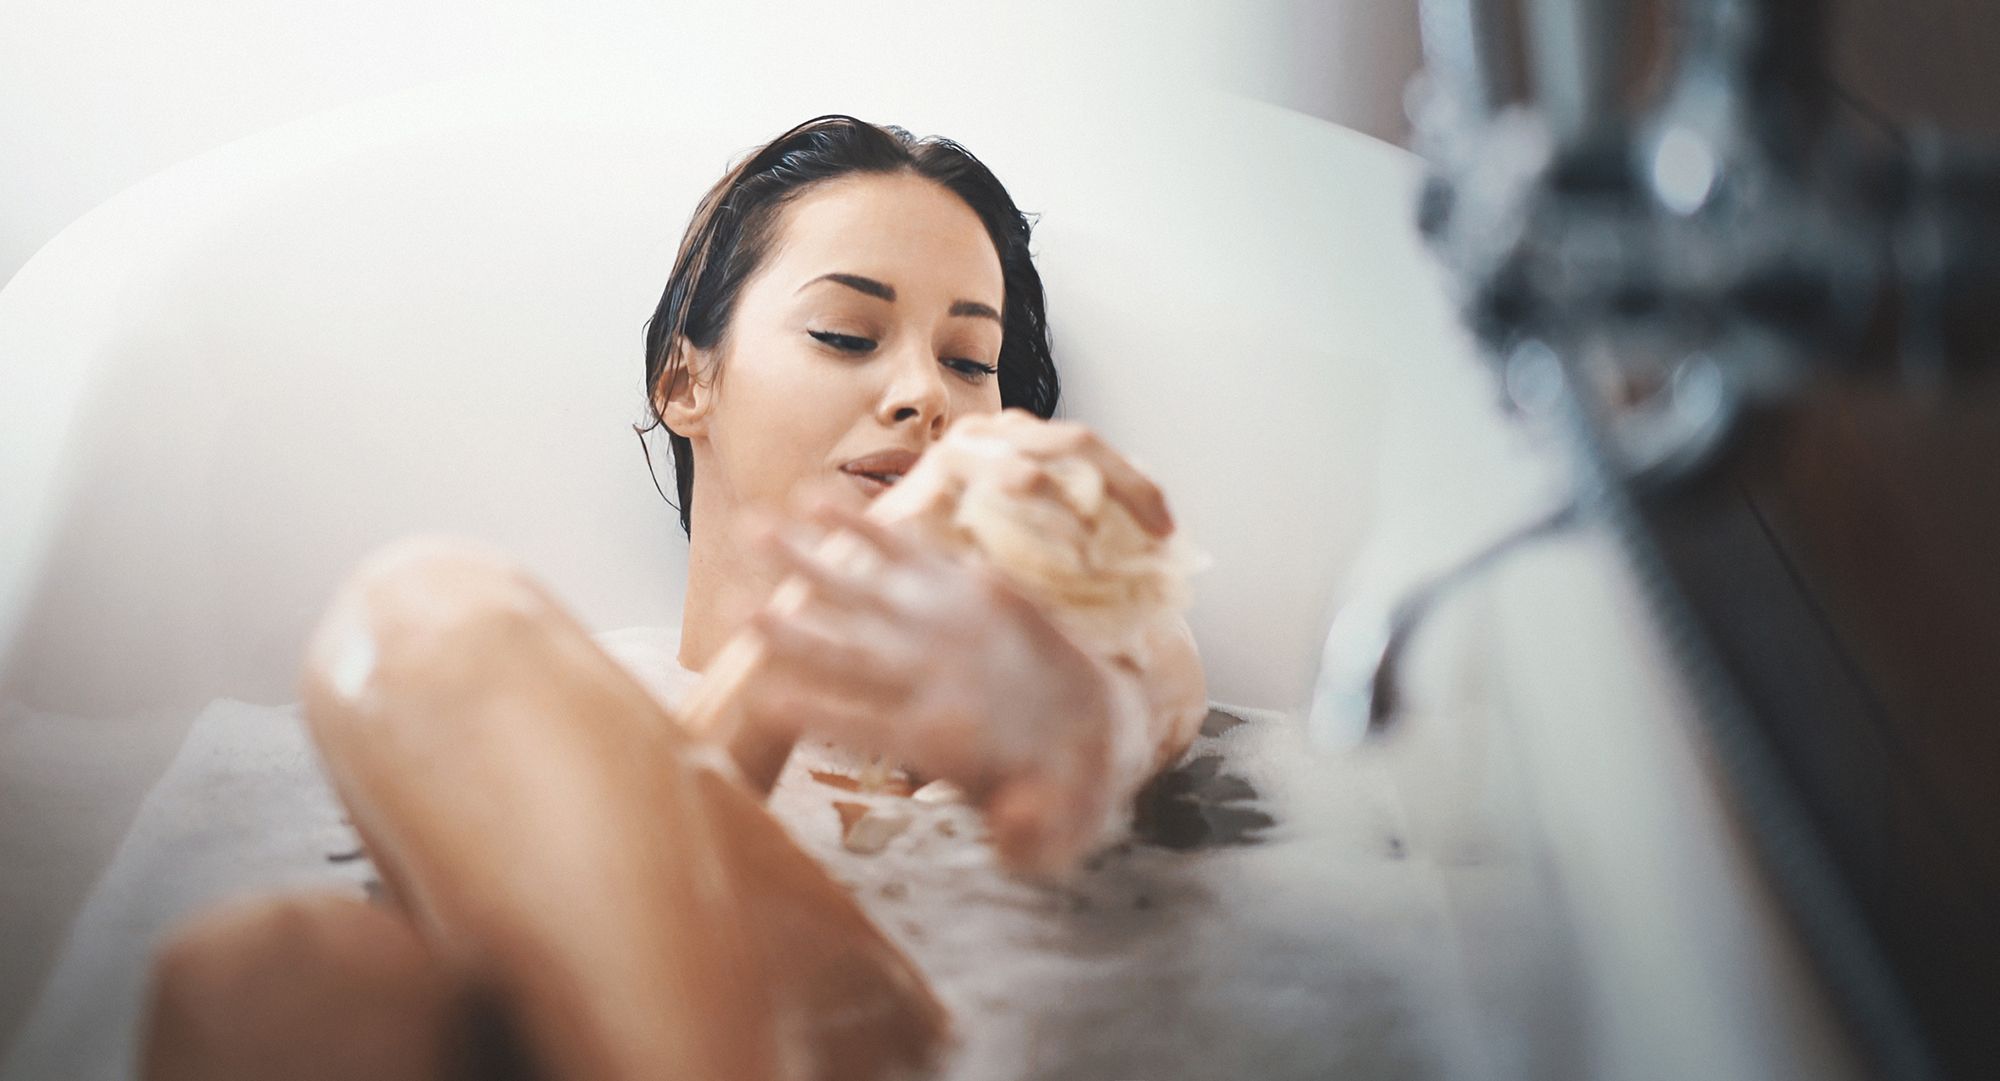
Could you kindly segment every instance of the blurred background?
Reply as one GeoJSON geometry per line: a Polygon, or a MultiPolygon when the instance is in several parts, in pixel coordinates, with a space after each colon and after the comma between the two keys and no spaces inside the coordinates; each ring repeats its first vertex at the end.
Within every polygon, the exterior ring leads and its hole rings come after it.
{"type": "MultiPolygon", "coordinates": [[[[794,5],[764,1],[725,5],[633,0],[358,0],[309,6],[262,0],[6,0],[0,4],[0,245],[0,284],[70,221],[127,186],[168,166],[239,138],[324,109],[436,80],[584,56],[629,65],[704,62],[689,53],[715,41],[756,42],[743,58],[763,79],[854,65],[898,64],[950,79],[1002,78],[1021,70],[1084,88],[1113,74],[1214,85],[1399,143],[1407,137],[1403,87],[1421,62],[1414,0],[1245,0],[1229,3],[1028,0],[1003,4],[884,2],[794,5]],[[880,42],[883,51],[841,55],[831,42],[880,42]]],[[[1894,116],[1928,116],[1957,129],[2000,131],[2000,8],[1977,0],[1838,0],[1835,63],[1852,89],[1894,116]]]]}
{"type": "Polygon", "coordinates": [[[0,214],[0,283],[71,220],[144,177],[224,143],[318,111],[432,81],[584,58],[613,67],[722,63],[741,78],[798,82],[851,76],[856,69],[907,68],[913,78],[998,81],[1024,79],[1082,90],[1127,78],[1224,87],[1392,139],[1403,133],[1402,86],[1419,61],[1414,5],[1404,0],[1248,0],[1242,3],[1129,2],[1038,0],[1002,4],[865,2],[832,4],[649,2],[645,0],[360,0],[310,6],[265,0],[8,0],[0,5],[0,174],[8,194],[0,214]]]}

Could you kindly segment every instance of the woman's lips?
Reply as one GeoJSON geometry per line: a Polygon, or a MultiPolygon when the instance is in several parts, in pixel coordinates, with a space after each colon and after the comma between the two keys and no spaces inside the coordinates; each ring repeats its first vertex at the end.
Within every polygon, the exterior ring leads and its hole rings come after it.
{"type": "Polygon", "coordinates": [[[871,499],[891,487],[891,482],[874,475],[848,471],[843,471],[859,486],[867,497],[871,499]]]}
{"type": "Polygon", "coordinates": [[[916,452],[899,448],[891,448],[849,461],[841,467],[841,471],[854,478],[871,498],[899,481],[915,464],[919,456],[916,452]]]}

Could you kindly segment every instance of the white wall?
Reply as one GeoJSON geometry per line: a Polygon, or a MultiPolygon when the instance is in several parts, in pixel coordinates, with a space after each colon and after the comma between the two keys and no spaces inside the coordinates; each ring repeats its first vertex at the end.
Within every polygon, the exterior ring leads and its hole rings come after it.
{"type": "Polygon", "coordinates": [[[1422,62],[1416,0],[1238,0],[1237,15],[1226,28],[1233,36],[1220,52],[1221,83],[1233,91],[1337,123],[1402,146],[1407,143],[1410,125],[1404,107],[1404,88],[1422,62]]]}
{"type": "MultiPolygon", "coordinates": [[[[1074,83],[1082,92],[1114,73],[1214,85],[1400,142],[1407,136],[1402,89],[1420,60],[1414,0],[1217,0],[1147,3],[1112,0],[1026,0],[1005,4],[858,2],[788,6],[772,0],[717,6],[680,0],[351,0],[323,5],[251,0],[0,0],[0,284],[70,220],[145,176],[228,141],[328,107],[426,82],[579,53],[596,53],[615,63],[679,63],[695,51],[744,61],[753,43],[796,80],[847,64],[914,66],[943,79],[1002,78],[1010,65],[1074,83]],[[818,38],[842,46],[831,56],[812,47],[818,38]]],[[[1957,0],[1843,0],[1837,4],[1836,61],[1848,84],[1893,115],[1929,118],[1983,131],[2000,129],[1995,66],[1981,62],[2000,35],[2000,8],[1957,0]]]]}
{"type": "Polygon", "coordinates": [[[1257,0],[1251,3],[1034,0],[1003,4],[921,3],[886,0],[805,5],[763,0],[725,5],[664,0],[354,0],[319,4],[250,0],[0,0],[0,284],[71,220],[145,176],[234,139],[340,104],[436,80],[587,55],[613,66],[700,64],[741,79],[839,82],[862,70],[904,69],[907,76],[952,82],[1021,80],[1090,94],[1110,80],[1210,83],[1393,138],[1400,129],[1399,88],[1414,57],[1412,0],[1257,0]]]}

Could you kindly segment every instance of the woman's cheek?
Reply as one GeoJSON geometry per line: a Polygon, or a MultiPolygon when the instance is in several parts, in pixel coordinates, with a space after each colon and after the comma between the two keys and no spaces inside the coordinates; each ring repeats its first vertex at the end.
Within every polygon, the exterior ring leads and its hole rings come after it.
{"type": "Polygon", "coordinates": [[[799,493],[800,488],[821,480],[841,435],[853,422],[842,414],[855,408],[839,392],[852,390],[829,384],[824,365],[812,363],[813,357],[787,356],[785,364],[768,367],[755,393],[755,414],[744,418],[756,432],[752,440],[762,461],[750,464],[767,474],[765,488],[781,505],[799,493]]]}
{"type": "Polygon", "coordinates": [[[961,396],[962,405],[957,411],[959,415],[995,414],[1001,411],[1002,405],[996,377],[989,376],[977,385],[968,385],[966,393],[961,396]]]}

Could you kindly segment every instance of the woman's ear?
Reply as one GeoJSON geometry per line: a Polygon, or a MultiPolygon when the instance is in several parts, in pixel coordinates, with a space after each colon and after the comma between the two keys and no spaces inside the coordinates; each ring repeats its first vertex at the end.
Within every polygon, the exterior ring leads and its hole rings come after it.
{"type": "Polygon", "coordinates": [[[713,403],[713,379],[703,382],[694,375],[704,369],[708,359],[706,352],[676,345],[677,357],[667,365],[668,375],[663,386],[655,388],[656,407],[666,427],[675,435],[691,438],[704,433],[708,415],[713,403]]]}

